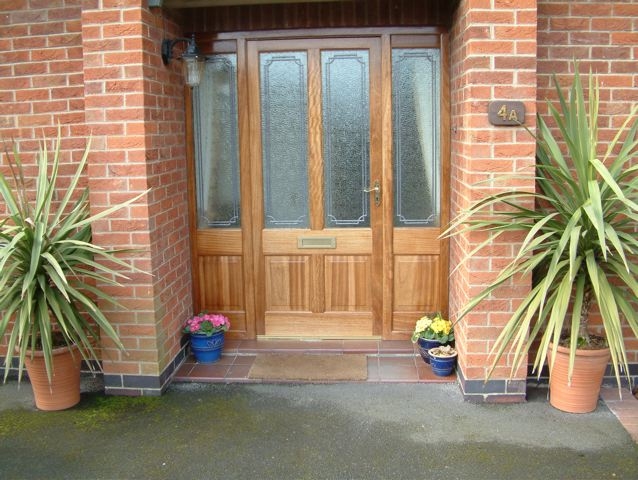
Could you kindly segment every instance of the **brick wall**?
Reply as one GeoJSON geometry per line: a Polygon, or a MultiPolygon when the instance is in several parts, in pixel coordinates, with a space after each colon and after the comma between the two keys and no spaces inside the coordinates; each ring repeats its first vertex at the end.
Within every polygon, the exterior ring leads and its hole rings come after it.
{"type": "MultiPolygon", "coordinates": [[[[612,1],[598,1],[574,0],[566,1],[538,0],[538,90],[539,112],[547,113],[546,99],[555,99],[556,95],[551,77],[555,73],[560,84],[565,86],[571,83],[574,59],[579,60],[581,73],[587,74],[590,70],[598,75],[601,88],[600,97],[601,101],[599,115],[600,123],[599,134],[601,139],[611,140],[631,108],[638,100],[638,0],[612,1]]],[[[629,363],[638,363],[638,341],[627,326],[625,334],[629,363]]],[[[601,142],[601,152],[607,146],[601,142]]]]}
{"type": "MultiPolygon", "coordinates": [[[[535,148],[533,138],[521,127],[494,127],[487,120],[488,103],[493,100],[522,100],[526,108],[525,124],[532,129],[535,123],[536,77],[536,0],[462,0],[456,12],[451,33],[451,102],[452,146],[451,171],[452,213],[457,213],[470,206],[485,195],[504,190],[508,186],[494,182],[476,185],[478,181],[493,180],[498,175],[516,172],[528,174],[527,180],[520,180],[520,188],[534,188],[533,169],[535,148]]],[[[519,401],[525,392],[525,368],[516,373],[514,382],[506,382],[511,370],[505,357],[495,371],[490,382],[483,384],[491,360],[488,353],[502,325],[516,308],[522,296],[529,290],[531,279],[523,278],[506,285],[469,314],[455,329],[459,355],[459,376],[465,395],[470,399],[487,399],[490,394],[502,401],[519,401]]],[[[452,319],[469,299],[495,278],[504,263],[511,259],[521,238],[502,238],[475,255],[452,275],[450,282],[450,312],[452,319]]],[[[485,239],[479,234],[456,236],[451,243],[451,267],[455,268],[463,258],[485,239]]]]}
{"type": "Polygon", "coordinates": [[[191,311],[191,295],[186,172],[184,89],[178,74],[165,68],[159,55],[162,37],[177,35],[177,27],[171,19],[163,17],[160,10],[152,12],[142,7],[140,0],[103,1],[88,9],[86,1],[82,14],[86,115],[87,125],[94,135],[96,147],[89,166],[89,180],[92,207],[97,210],[150,188],[145,199],[121,214],[94,225],[94,237],[100,244],[108,246],[130,246],[140,250],[134,259],[134,264],[153,275],[135,274],[125,288],[117,290],[118,298],[127,310],[110,312],[111,319],[117,319],[117,328],[127,347],[126,355],[109,347],[104,358],[105,383],[110,393],[135,393],[162,389],[180,351],[180,324],[191,311]]]}
{"type": "Polygon", "coordinates": [[[84,124],[83,67],[80,13],[82,0],[7,0],[0,7],[0,128],[0,138],[5,141],[20,140],[21,150],[27,152],[37,150],[38,140],[44,136],[54,137],[58,123],[62,127],[63,149],[66,153],[83,149],[86,130],[84,124]]]}
{"type": "Polygon", "coordinates": [[[160,50],[161,38],[181,35],[176,21],[157,8],[149,11],[144,0],[8,0],[0,5],[0,97],[3,107],[0,113],[0,136],[17,140],[22,150],[35,150],[42,131],[48,136],[54,135],[57,123],[62,124],[63,148],[66,158],[83,150],[88,132],[93,138],[87,175],[92,211],[96,212],[151,188],[143,200],[107,219],[93,224],[94,242],[106,247],[132,247],[139,250],[130,256],[136,266],[153,275],[136,274],[121,288],[105,287],[128,309],[120,311],[104,304],[108,318],[114,323],[128,351],[124,355],[107,342],[104,354],[105,384],[110,393],[160,393],[182,354],[180,325],[191,312],[191,290],[187,203],[184,89],[176,61],[169,70],[161,63],[160,50]]]}

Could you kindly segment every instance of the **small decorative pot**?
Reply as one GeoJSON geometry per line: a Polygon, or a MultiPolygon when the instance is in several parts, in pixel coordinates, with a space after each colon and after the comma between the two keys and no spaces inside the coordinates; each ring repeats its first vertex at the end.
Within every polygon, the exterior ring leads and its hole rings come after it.
{"type": "Polygon", "coordinates": [[[428,352],[430,349],[438,347],[442,345],[442,343],[436,340],[432,340],[428,339],[418,338],[417,342],[418,344],[419,352],[422,358],[425,363],[430,364],[430,358],[428,352]]]}
{"type": "Polygon", "coordinates": [[[207,364],[213,363],[220,360],[224,343],[224,331],[221,331],[208,336],[201,334],[190,334],[190,348],[197,362],[207,364]]]}
{"type": "Polygon", "coordinates": [[[438,376],[448,376],[452,374],[456,365],[457,357],[458,355],[456,351],[454,351],[453,355],[437,355],[438,348],[433,348],[428,351],[430,359],[430,364],[432,368],[433,373],[438,376]]]}

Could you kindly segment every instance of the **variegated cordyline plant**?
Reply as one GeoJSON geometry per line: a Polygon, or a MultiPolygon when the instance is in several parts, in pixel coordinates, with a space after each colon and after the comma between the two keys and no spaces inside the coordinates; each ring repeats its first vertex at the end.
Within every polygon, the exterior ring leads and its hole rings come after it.
{"type": "Polygon", "coordinates": [[[6,206],[6,216],[0,222],[0,339],[7,333],[8,341],[4,365],[6,382],[14,356],[18,358],[18,379],[21,380],[26,356],[37,350],[42,350],[49,381],[52,377],[52,351],[55,347],[54,336],[63,336],[63,346],[71,347],[77,345],[80,353],[90,366],[98,357],[95,348],[100,345],[100,331],[111,339],[119,349],[124,348],[115,330],[98,306],[100,299],[117,305],[113,297],[94,285],[119,285],[119,281],[128,279],[123,273],[110,267],[118,266],[130,271],[140,271],[115,255],[124,250],[108,250],[92,243],[91,224],[138,200],[146,192],[91,216],[89,210],[88,189],[78,186],[90,151],[90,139],[67,187],[59,183],[61,134],[59,129],[50,151],[44,139],[36,156],[37,172],[34,191],[29,189],[24,166],[16,143],[11,152],[4,150],[9,167],[7,176],[0,172],[0,194],[6,206]],[[61,192],[65,192],[60,202],[55,199],[61,192]]]}
{"type": "Polygon", "coordinates": [[[624,321],[638,337],[638,319],[635,302],[638,295],[637,266],[638,238],[638,167],[633,160],[637,152],[638,106],[634,106],[609,144],[603,149],[598,136],[599,86],[596,76],[590,72],[588,79],[588,99],[578,71],[578,63],[574,62],[574,78],[566,95],[554,75],[554,82],[558,98],[557,105],[548,100],[549,113],[555,124],[553,131],[539,114],[537,121],[536,142],[536,191],[507,191],[488,196],[457,217],[444,234],[448,236],[469,232],[486,232],[489,236],[468,257],[504,234],[521,233],[524,239],[515,257],[498,275],[495,280],[468,302],[458,315],[457,322],[502,285],[514,277],[533,274],[532,287],[501,331],[492,348],[493,362],[487,376],[491,376],[498,361],[507,351],[513,354],[511,376],[525,362],[533,344],[539,346],[532,366],[539,376],[547,358],[551,368],[560,340],[567,341],[570,351],[568,378],[571,383],[576,350],[592,343],[588,322],[591,309],[597,304],[616,379],[620,388],[621,371],[631,384],[623,330],[624,321]]]}

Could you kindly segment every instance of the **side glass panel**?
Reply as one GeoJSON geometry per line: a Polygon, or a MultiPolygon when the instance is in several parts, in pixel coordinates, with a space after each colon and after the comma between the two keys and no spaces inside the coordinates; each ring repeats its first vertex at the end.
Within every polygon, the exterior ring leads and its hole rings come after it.
{"type": "Polygon", "coordinates": [[[266,228],[307,228],[309,223],[307,156],[308,135],[307,124],[307,52],[260,53],[261,111],[264,205],[264,224],[266,228]]]}
{"type": "Polygon", "coordinates": [[[392,60],[393,142],[395,196],[394,226],[438,226],[440,222],[440,82],[440,51],[436,49],[392,49],[392,60]]]}
{"type": "Polygon", "coordinates": [[[356,51],[321,51],[322,78],[323,148],[325,190],[324,194],[325,210],[325,226],[329,228],[340,227],[366,227],[370,225],[369,209],[370,195],[362,191],[369,185],[369,145],[370,129],[369,112],[370,106],[368,73],[369,65],[367,49],[356,51]]]}
{"type": "Polygon", "coordinates": [[[196,167],[197,213],[198,228],[240,227],[240,205],[237,102],[236,67],[236,54],[216,54],[207,58],[204,74],[199,87],[195,88],[193,101],[196,167]]]}

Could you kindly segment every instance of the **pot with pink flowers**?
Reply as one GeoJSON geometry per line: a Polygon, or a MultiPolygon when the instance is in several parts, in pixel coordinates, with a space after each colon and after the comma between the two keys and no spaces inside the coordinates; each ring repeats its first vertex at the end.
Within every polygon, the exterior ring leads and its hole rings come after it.
{"type": "Polygon", "coordinates": [[[189,319],[185,323],[183,332],[190,334],[190,349],[198,363],[213,363],[220,360],[224,343],[224,334],[230,327],[230,321],[226,316],[219,314],[214,314],[202,313],[189,319]]]}

